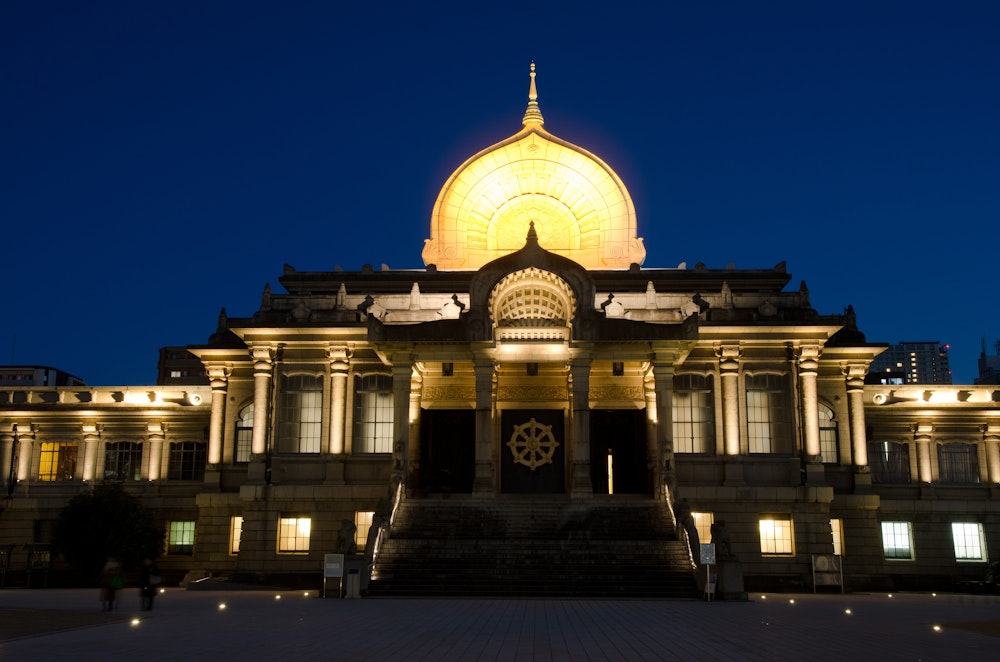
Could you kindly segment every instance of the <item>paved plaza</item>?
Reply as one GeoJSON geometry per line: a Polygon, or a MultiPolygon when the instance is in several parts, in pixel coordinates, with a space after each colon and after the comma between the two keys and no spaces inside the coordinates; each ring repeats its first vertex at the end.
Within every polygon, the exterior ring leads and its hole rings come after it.
{"type": "Polygon", "coordinates": [[[154,612],[140,612],[137,591],[125,589],[117,612],[101,613],[96,590],[0,589],[0,659],[9,660],[100,659],[104,660],[315,659],[344,661],[529,660],[953,660],[995,659],[1000,648],[1000,597],[945,594],[858,594],[848,595],[752,594],[749,602],[559,599],[320,599],[313,593],[286,591],[188,591],[168,588],[157,600],[154,612]]]}

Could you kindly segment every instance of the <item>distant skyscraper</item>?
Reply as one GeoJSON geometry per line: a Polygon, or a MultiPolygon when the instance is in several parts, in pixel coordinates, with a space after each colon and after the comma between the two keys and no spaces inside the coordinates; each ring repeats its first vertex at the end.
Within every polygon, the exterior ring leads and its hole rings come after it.
{"type": "Polygon", "coordinates": [[[1000,385],[1000,340],[994,341],[994,354],[987,355],[985,338],[983,338],[981,355],[978,361],[978,368],[979,376],[974,380],[974,384],[979,385],[1000,385]]]}
{"type": "Polygon", "coordinates": [[[866,382],[872,384],[952,384],[948,355],[949,344],[941,344],[937,341],[913,342],[904,341],[888,347],[886,351],[873,360],[866,382]]]}

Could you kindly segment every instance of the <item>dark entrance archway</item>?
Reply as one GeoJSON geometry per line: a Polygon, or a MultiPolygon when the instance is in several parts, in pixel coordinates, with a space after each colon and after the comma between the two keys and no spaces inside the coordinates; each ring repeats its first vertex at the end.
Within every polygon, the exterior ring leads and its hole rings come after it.
{"type": "Polygon", "coordinates": [[[590,439],[592,484],[596,494],[607,494],[609,485],[608,468],[609,453],[611,458],[613,490],[614,494],[652,494],[650,475],[646,452],[646,418],[644,410],[591,410],[590,415],[590,439]]]}
{"type": "Polygon", "coordinates": [[[472,493],[475,462],[475,428],[476,414],[474,410],[434,410],[422,409],[421,414],[420,466],[418,490],[422,493],[472,493]]]}

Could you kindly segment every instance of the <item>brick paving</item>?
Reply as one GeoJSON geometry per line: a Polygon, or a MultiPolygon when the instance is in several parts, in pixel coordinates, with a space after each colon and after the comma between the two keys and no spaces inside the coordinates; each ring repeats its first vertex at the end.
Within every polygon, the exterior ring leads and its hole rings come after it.
{"type": "Polygon", "coordinates": [[[54,660],[87,658],[147,660],[258,659],[269,657],[346,661],[531,660],[917,660],[994,659],[1000,643],[1000,597],[945,594],[752,595],[749,602],[558,599],[322,599],[294,591],[186,591],[171,588],[158,598],[154,612],[140,612],[137,591],[125,589],[117,613],[101,613],[96,590],[0,589],[0,659],[54,660]]]}

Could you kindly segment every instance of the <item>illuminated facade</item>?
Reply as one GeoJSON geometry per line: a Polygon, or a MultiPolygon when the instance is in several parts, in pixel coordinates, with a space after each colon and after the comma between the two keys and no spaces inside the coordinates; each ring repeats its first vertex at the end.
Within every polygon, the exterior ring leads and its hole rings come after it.
{"type": "MultiPolygon", "coordinates": [[[[433,210],[422,270],[299,272],[286,267],[280,294],[265,288],[259,310],[248,317],[222,317],[209,343],[186,348],[202,362],[211,385],[128,388],[0,388],[0,456],[10,497],[0,519],[0,543],[44,543],[47,527],[65,501],[97,480],[120,480],[160,514],[169,538],[163,568],[190,581],[208,576],[318,584],[324,555],[355,541],[375,590],[390,556],[407,554],[391,535],[404,508],[415,522],[421,509],[467,506],[526,519],[543,510],[562,518],[563,546],[597,546],[593,513],[625,514],[643,506],[665,514],[679,544],[671,508],[685,499],[704,543],[712,524],[724,521],[749,589],[810,587],[813,555],[841,554],[848,587],[941,587],[982,577],[991,550],[1000,550],[1000,392],[992,387],[865,386],[864,377],[885,345],[867,343],[852,315],[822,315],[812,308],[805,282],[792,289],[783,263],[769,269],[649,268],[628,189],[606,162],[544,130],[533,71],[521,131],[470,158],[445,182],[433,210]]],[[[483,516],[448,529],[487,527],[483,516]]],[[[458,542],[438,534],[438,554],[458,542]]]]}

